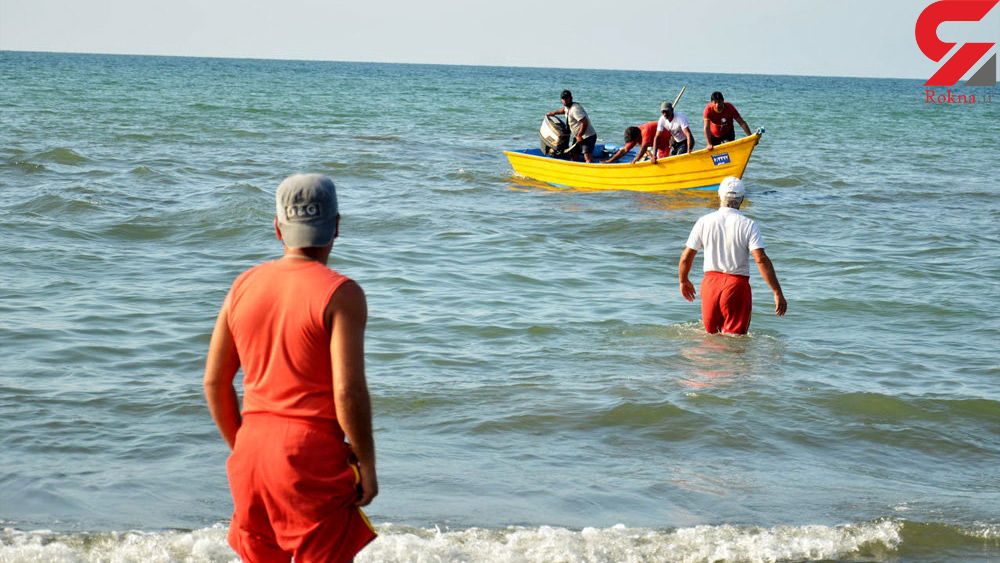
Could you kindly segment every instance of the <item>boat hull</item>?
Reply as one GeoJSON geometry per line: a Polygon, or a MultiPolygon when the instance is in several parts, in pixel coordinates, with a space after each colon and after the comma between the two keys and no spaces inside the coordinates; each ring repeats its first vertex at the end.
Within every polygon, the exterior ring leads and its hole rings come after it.
{"type": "Polygon", "coordinates": [[[714,147],[711,151],[704,149],[688,154],[661,159],[655,164],[647,161],[635,164],[627,163],[631,156],[624,157],[625,164],[588,164],[584,162],[574,162],[542,156],[536,148],[523,151],[504,151],[516,174],[558,186],[607,190],[656,191],[714,187],[726,176],[742,177],[753,150],[759,141],[762,131],[752,135],[714,147]]]}

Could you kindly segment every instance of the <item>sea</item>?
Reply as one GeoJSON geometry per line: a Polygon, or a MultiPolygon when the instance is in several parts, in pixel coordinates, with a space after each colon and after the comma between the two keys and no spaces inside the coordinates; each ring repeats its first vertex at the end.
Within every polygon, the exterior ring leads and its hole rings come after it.
{"type": "MultiPolygon", "coordinates": [[[[207,411],[202,389],[204,361],[215,316],[236,274],[282,254],[272,226],[275,187],[289,174],[317,171],[337,184],[343,223],[329,265],[358,281],[367,294],[366,370],[373,403],[381,494],[365,509],[380,535],[356,562],[998,562],[1000,552],[1000,88],[923,86],[924,80],[67,54],[0,51],[0,558],[1,562],[235,562],[224,536],[233,510],[224,469],[228,452],[207,411]],[[647,193],[554,187],[514,174],[502,151],[536,147],[543,114],[560,108],[559,92],[568,88],[588,112],[602,143],[621,144],[625,127],[657,119],[659,104],[685,87],[677,112],[687,115],[698,146],[704,147],[701,112],[716,89],[763,135],[743,176],[749,193],[741,211],[758,223],[789,305],[778,318],[768,286],[753,269],[754,319],[746,336],[706,335],[698,308],[679,294],[676,265],[694,221],[719,205],[712,190],[647,193]]],[[[692,279],[701,279],[701,252],[692,279]]]]}

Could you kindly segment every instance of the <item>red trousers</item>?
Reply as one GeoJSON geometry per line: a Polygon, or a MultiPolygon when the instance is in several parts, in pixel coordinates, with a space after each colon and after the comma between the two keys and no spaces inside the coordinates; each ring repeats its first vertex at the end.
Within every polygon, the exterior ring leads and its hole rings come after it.
{"type": "Polygon", "coordinates": [[[353,504],[358,498],[357,486],[360,480],[356,464],[352,463],[350,449],[332,424],[266,414],[252,414],[245,417],[237,434],[235,446],[226,464],[234,503],[234,513],[228,536],[229,543],[245,563],[287,563],[294,557],[295,563],[331,563],[351,561],[356,553],[377,536],[360,508],[353,504]]]}
{"type": "Polygon", "coordinates": [[[748,330],[751,318],[752,302],[752,295],[748,277],[711,271],[706,273],[701,283],[702,317],[705,328],[708,333],[723,333],[745,334],[748,330]]]}

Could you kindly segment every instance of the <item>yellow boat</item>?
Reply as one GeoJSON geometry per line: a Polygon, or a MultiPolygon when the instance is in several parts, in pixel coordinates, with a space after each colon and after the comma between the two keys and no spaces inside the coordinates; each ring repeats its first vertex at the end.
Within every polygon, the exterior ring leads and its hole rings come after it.
{"type": "Polygon", "coordinates": [[[711,151],[704,149],[688,154],[660,159],[654,164],[648,161],[634,164],[628,163],[635,155],[630,153],[620,159],[626,163],[603,164],[575,162],[544,156],[540,149],[528,149],[520,151],[504,151],[516,174],[555,185],[591,189],[646,191],[658,191],[710,187],[717,186],[723,178],[729,176],[742,177],[752,152],[759,141],[764,131],[759,128],[754,134],[714,147],[711,151]]]}

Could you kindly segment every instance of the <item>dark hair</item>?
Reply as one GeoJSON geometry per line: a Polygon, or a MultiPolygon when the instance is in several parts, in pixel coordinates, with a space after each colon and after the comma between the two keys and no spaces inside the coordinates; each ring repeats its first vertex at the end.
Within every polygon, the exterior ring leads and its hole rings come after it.
{"type": "Polygon", "coordinates": [[[720,91],[716,91],[711,94],[711,101],[724,102],[724,99],[723,95],[720,91]]]}
{"type": "Polygon", "coordinates": [[[631,142],[639,142],[641,139],[641,133],[639,128],[634,126],[630,126],[625,130],[624,137],[626,143],[631,142]]]}
{"type": "Polygon", "coordinates": [[[560,99],[572,99],[572,93],[568,90],[563,90],[560,96],[560,99]]]}

